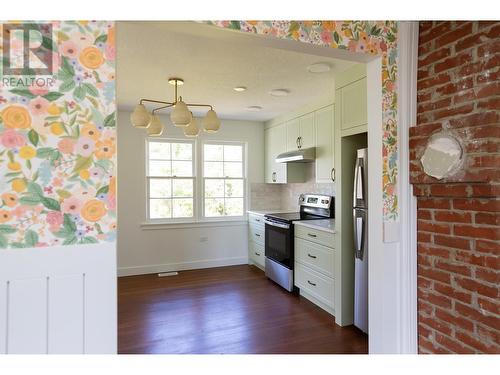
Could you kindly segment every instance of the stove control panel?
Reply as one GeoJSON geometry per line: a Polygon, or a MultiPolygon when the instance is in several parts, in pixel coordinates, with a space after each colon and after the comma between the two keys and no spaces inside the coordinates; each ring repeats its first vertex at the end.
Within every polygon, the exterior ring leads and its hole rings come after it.
{"type": "Polygon", "coordinates": [[[310,207],[328,209],[332,208],[333,197],[325,195],[313,194],[301,194],[299,198],[299,206],[310,207]]]}

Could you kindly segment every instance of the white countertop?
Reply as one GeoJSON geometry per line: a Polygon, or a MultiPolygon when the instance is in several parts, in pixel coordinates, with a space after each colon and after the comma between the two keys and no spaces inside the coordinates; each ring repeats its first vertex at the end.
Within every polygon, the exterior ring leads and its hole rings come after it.
{"type": "Polygon", "coordinates": [[[252,214],[263,216],[267,214],[280,213],[292,213],[297,212],[297,210],[283,209],[275,209],[273,210],[247,210],[247,213],[252,214]]]}
{"type": "Polygon", "coordinates": [[[296,225],[299,225],[307,227],[314,229],[323,231],[331,233],[335,233],[335,219],[321,219],[317,220],[310,220],[296,221],[292,222],[296,225]]]}

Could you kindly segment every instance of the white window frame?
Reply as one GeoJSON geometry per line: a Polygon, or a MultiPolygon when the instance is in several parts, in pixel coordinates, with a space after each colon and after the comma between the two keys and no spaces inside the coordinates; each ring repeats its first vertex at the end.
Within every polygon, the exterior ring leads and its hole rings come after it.
{"type": "Polygon", "coordinates": [[[247,142],[238,141],[212,140],[201,141],[201,148],[200,155],[201,153],[200,168],[201,173],[200,184],[200,210],[202,221],[208,222],[219,221],[239,221],[244,220],[246,216],[248,196],[247,197],[248,192],[247,163],[247,142]],[[243,180],[243,211],[241,216],[231,216],[209,217],[205,217],[205,179],[234,179],[243,180]],[[242,147],[242,177],[229,178],[227,177],[205,177],[204,172],[204,165],[205,161],[204,148],[205,145],[237,145],[242,147]]]}
{"type": "Polygon", "coordinates": [[[145,143],[146,156],[145,165],[146,216],[146,222],[152,224],[164,224],[187,223],[197,221],[198,204],[197,203],[198,199],[197,195],[198,189],[197,164],[197,144],[196,140],[173,138],[158,138],[146,138],[145,143]],[[182,218],[150,218],[150,179],[193,179],[193,216],[182,218]],[[172,143],[187,143],[192,145],[192,177],[173,176],[169,177],[159,176],[150,176],[149,171],[149,164],[150,160],[149,153],[149,146],[150,142],[154,142],[163,143],[167,142],[172,143]]]}

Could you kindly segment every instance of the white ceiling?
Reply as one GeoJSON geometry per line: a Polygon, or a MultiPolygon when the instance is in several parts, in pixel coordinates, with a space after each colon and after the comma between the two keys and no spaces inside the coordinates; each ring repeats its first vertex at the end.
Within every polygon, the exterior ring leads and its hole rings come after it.
{"type": "MultiPolygon", "coordinates": [[[[178,92],[186,102],[212,104],[220,118],[244,120],[265,121],[319,100],[333,91],[333,76],[351,66],[353,62],[270,47],[263,42],[263,37],[247,35],[197,23],[172,21],[168,22],[119,22],[117,28],[117,89],[118,107],[131,110],[141,98],[173,101],[174,89],[167,81],[169,77],[181,77],[185,82],[178,92]],[[312,74],[307,71],[307,66],[319,62],[327,62],[333,67],[329,73],[312,74]],[[268,94],[271,89],[289,89],[290,95],[283,97],[274,97],[268,94]],[[261,106],[264,110],[257,112],[246,111],[247,106],[261,106]],[[236,86],[247,86],[247,91],[238,93],[232,89],[236,86]]],[[[195,110],[194,115],[201,116],[207,111],[195,110]]]]}

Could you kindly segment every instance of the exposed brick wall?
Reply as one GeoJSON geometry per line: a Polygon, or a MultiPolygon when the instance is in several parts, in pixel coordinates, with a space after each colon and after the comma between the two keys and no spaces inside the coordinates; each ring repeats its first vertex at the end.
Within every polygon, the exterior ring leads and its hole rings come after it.
{"type": "Polygon", "coordinates": [[[411,180],[418,203],[418,322],[419,352],[424,353],[500,353],[500,84],[499,77],[500,55],[500,22],[434,22],[420,22],[418,82],[418,104],[417,123],[410,133],[411,180]],[[460,139],[465,151],[464,168],[451,177],[440,181],[424,174],[420,159],[430,135],[444,128],[460,139]]]}

